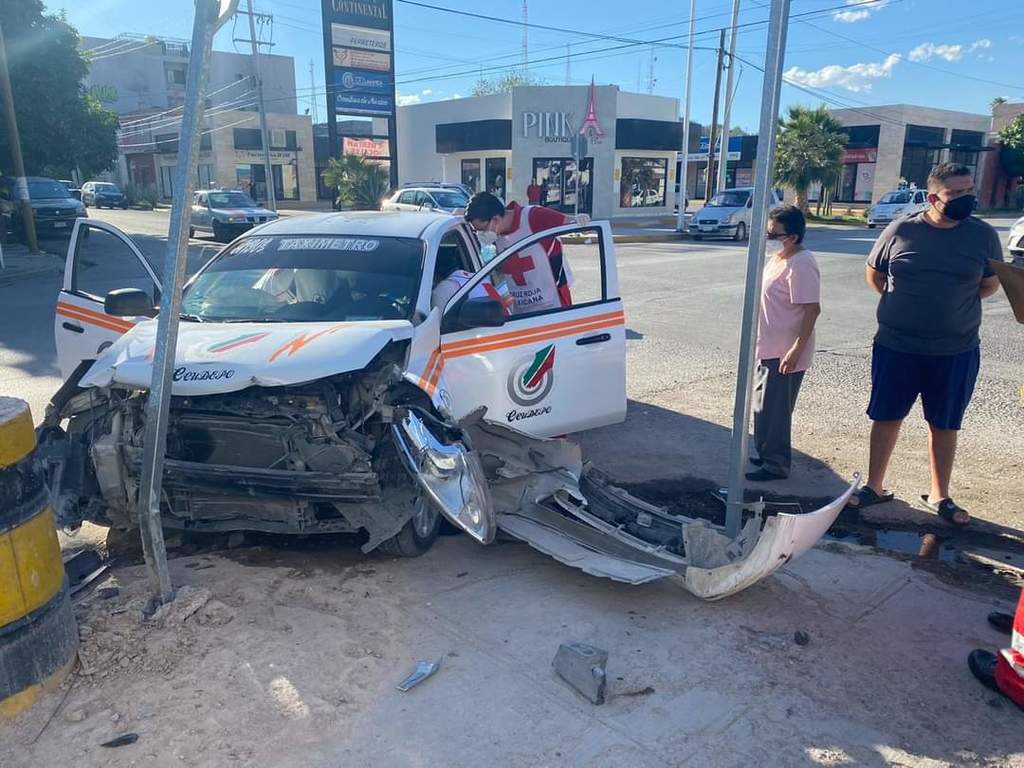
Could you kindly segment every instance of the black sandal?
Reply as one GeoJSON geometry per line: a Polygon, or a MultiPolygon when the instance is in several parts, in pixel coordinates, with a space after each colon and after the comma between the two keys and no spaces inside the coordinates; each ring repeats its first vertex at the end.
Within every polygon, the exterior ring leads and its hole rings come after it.
{"type": "Polygon", "coordinates": [[[925,507],[936,514],[942,519],[951,525],[961,528],[968,526],[971,522],[969,513],[958,505],[950,498],[942,499],[938,504],[930,502],[927,494],[923,494],[920,498],[925,507]],[[962,522],[957,520],[956,516],[960,511],[969,518],[962,522]]]}
{"type": "Polygon", "coordinates": [[[977,649],[971,652],[968,657],[968,666],[975,678],[984,686],[997,693],[1003,693],[996,684],[995,671],[997,664],[997,656],[987,650],[977,649]]]}
{"type": "Polygon", "coordinates": [[[863,509],[875,505],[888,502],[894,500],[894,493],[891,491],[883,491],[880,495],[869,486],[864,486],[854,493],[847,502],[846,508],[856,510],[863,509]],[[859,501],[855,504],[851,503],[855,497],[859,501]]]}

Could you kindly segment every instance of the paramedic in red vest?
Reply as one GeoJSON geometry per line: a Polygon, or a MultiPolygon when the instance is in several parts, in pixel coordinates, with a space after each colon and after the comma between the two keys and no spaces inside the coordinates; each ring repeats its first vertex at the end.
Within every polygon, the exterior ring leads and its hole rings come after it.
{"type": "MultiPolygon", "coordinates": [[[[568,265],[564,259],[561,244],[555,236],[541,241],[506,260],[502,270],[509,277],[508,288],[515,301],[514,313],[518,314],[572,306],[568,265]]],[[[551,209],[536,205],[521,206],[514,201],[505,206],[496,196],[482,192],[473,196],[466,209],[465,218],[476,231],[482,243],[494,243],[500,253],[527,237],[543,231],[575,222],[586,224],[590,219],[585,215],[575,217],[565,215],[551,209]]]]}

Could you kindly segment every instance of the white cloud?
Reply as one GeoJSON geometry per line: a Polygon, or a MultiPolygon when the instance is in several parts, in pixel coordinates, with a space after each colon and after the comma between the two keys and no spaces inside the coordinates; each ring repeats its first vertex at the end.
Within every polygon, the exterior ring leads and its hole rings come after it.
{"type": "Polygon", "coordinates": [[[833,20],[843,23],[853,23],[867,19],[874,13],[888,5],[889,0],[846,0],[846,5],[850,7],[849,9],[836,11],[833,15],[833,20]]]}
{"type": "Polygon", "coordinates": [[[429,96],[433,94],[433,93],[432,89],[425,89],[421,91],[421,95],[424,96],[429,96]]]}
{"type": "Polygon", "coordinates": [[[405,106],[420,103],[421,99],[420,94],[413,94],[409,95],[398,95],[397,100],[398,106],[405,106]]]}
{"type": "Polygon", "coordinates": [[[926,42],[917,46],[909,52],[908,57],[910,61],[919,62],[927,61],[935,57],[941,58],[949,62],[956,61],[962,58],[963,54],[963,46],[958,44],[941,44],[937,45],[930,42],[926,42]]]}
{"type": "Polygon", "coordinates": [[[840,87],[853,92],[871,92],[872,80],[890,77],[893,69],[903,58],[898,54],[890,54],[883,63],[859,63],[845,67],[840,65],[829,65],[814,71],[804,70],[795,66],[785,72],[784,76],[789,80],[802,85],[819,88],[840,87]]]}
{"type": "Polygon", "coordinates": [[[973,42],[969,48],[968,53],[972,53],[978,50],[989,50],[992,46],[992,41],[986,38],[982,38],[973,42]]]}

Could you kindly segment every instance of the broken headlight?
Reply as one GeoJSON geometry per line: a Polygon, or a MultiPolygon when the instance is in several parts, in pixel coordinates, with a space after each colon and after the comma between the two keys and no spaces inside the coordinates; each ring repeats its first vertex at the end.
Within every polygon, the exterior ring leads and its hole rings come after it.
{"type": "Polygon", "coordinates": [[[407,412],[398,424],[392,426],[394,436],[407,469],[430,498],[450,521],[481,543],[488,544],[493,540],[495,533],[495,519],[484,473],[478,457],[459,442],[448,444],[441,442],[415,413],[407,412]]]}

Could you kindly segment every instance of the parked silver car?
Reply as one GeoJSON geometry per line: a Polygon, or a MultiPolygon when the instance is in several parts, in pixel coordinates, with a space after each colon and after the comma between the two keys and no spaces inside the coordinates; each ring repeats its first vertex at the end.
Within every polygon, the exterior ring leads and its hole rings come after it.
{"type": "Polygon", "coordinates": [[[204,190],[194,193],[191,219],[190,238],[198,232],[212,234],[215,240],[222,241],[230,240],[255,226],[278,218],[278,214],[260,206],[242,191],[204,190]]]}
{"type": "Polygon", "coordinates": [[[468,198],[459,190],[447,188],[404,188],[396,191],[383,200],[381,206],[381,211],[406,211],[429,210],[451,213],[459,209],[465,208],[468,203],[468,198]]]}
{"type": "Polygon", "coordinates": [[[868,212],[868,228],[874,228],[878,226],[885,226],[895,219],[925,210],[928,206],[926,191],[921,189],[904,189],[885,194],[868,212]]]}
{"type": "MultiPolygon", "coordinates": [[[[702,208],[693,215],[689,222],[689,231],[696,241],[707,237],[724,237],[739,241],[745,240],[749,234],[751,222],[753,187],[722,190],[717,194],[702,208]]],[[[772,190],[768,209],[776,207],[782,202],[776,191],[772,190]]]]}

